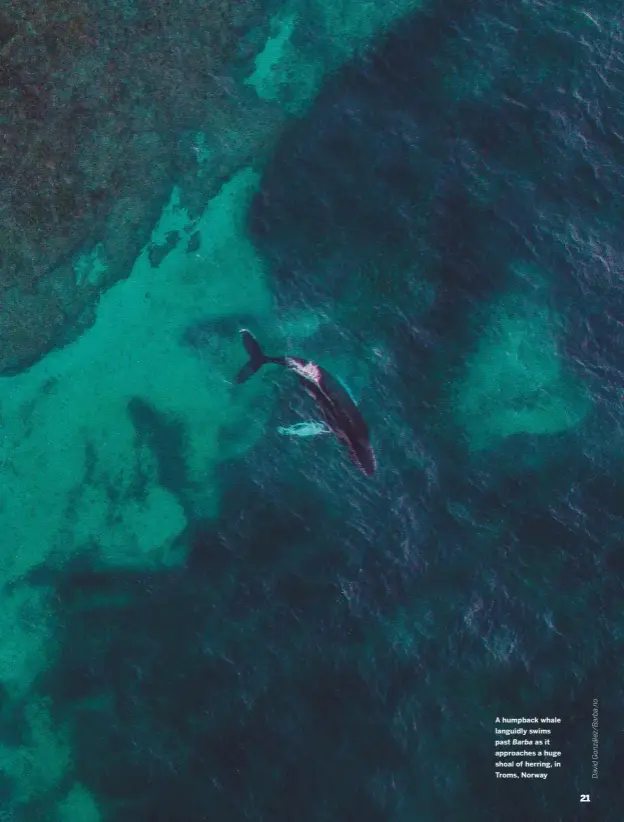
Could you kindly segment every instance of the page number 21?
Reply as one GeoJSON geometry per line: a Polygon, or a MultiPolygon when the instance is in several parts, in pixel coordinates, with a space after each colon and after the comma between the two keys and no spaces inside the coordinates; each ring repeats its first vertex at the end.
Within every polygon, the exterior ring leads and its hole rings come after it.
{"type": "Polygon", "coordinates": [[[581,794],[580,797],[580,802],[590,802],[590,795],[588,794],[581,794]]]}

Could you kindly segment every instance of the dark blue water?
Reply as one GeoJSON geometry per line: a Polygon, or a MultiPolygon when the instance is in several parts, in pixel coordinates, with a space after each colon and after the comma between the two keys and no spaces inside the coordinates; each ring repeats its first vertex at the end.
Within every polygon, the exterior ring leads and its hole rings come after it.
{"type": "MultiPolygon", "coordinates": [[[[327,438],[305,451],[268,434],[245,459],[222,467],[226,499],[218,522],[195,521],[183,538],[190,551],[187,568],[157,573],[94,572],[86,556],[56,580],[63,633],[60,661],[46,681],[56,716],[70,727],[78,776],[114,822],[257,822],[379,822],[620,819],[622,806],[622,686],[624,486],[622,420],[624,306],[623,271],[624,134],[622,29],[620,4],[440,2],[404,21],[374,48],[328,79],[311,111],[288,126],[266,169],[249,217],[249,234],[267,260],[276,297],[285,308],[310,306],[328,319],[314,341],[320,349],[360,359],[365,377],[359,401],[373,434],[381,469],[372,482],[357,474],[327,438]],[[590,397],[586,412],[556,430],[502,435],[495,387],[476,420],[459,414],[456,399],[497,305],[520,304],[519,323],[536,307],[549,320],[567,385],[536,389],[538,406],[549,391],[569,408],[590,397]],[[560,716],[553,743],[562,753],[562,766],[543,781],[495,779],[493,726],[496,716],[560,716]],[[600,779],[591,779],[591,700],[600,702],[600,779]],[[492,436],[474,447],[482,416],[492,436]],[[423,281],[434,297],[423,303],[423,281]]],[[[284,409],[299,409],[291,383],[284,382],[270,431],[284,419],[284,409]]],[[[534,400],[514,397],[505,420],[534,400]]],[[[157,433],[174,453],[177,446],[166,430],[157,433]]]]}

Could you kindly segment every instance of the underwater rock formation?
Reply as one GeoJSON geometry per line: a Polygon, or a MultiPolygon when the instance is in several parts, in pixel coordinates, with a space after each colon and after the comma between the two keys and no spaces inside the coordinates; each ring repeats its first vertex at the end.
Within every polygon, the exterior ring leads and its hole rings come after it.
{"type": "Polygon", "coordinates": [[[57,342],[92,307],[102,289],[129,273],[131,263],[146,240],[170,189],[174,170],[197,165],[181,137],[206,122],[222,120],[236,107],[227,95],[220,75],[224,64],[236,61],[240,43],[251,25],[258,22],[257,3],[220,0],[205,3],[194,0],[178,8],[163,1],[97,4],[90,0],[63,0],[52,4],[39,0],[26,0],[5,10],[0,18],[0,175],[3,181],[3,207],[0,213],[0,372],[11,373],[31,363],[57,342]],[[95,281],[79,281],[73,269],[79,252],[93,249],[103,241],[101,273],[95,281]]]}
{"type": "Polygon", "coordinates": [[[0,215],[0,373],[13,374],[32,364],[51,348],[71,341],[94,321],[94,307],[102,291],[127,274],[176,182],[189,211],[196,216],[224,182],[253,158],[266,158],[292,110],[301,111],[316,94],[324,76],[368,43],[377,33],[415,5],[415,0],[368,4],[364,16],[359,3],[345,0],[337,8],[294,0],[278,9],[270,24],[261,0],[192,0],[179,8],[162,0],[96,4],[91,0],[28,0],[3,12],[0,18],[0,170],[6,195],[0,215]],[[97,276],[80,277],[83,255],[98,254],[97,276]],[[275,52],[275,31],[282,31],[285,18],[289,24],[275,52]]]}

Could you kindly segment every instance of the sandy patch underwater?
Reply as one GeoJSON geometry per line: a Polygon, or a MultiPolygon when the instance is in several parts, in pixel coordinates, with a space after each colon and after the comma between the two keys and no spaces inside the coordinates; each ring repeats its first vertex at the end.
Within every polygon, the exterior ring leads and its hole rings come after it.
{"type": "MultiPolygon", "coordinates": [[[[261,430],[270,405],[270,392],[260,380],[232,394],[230,379],[245,358],[237,337],[220,339],[208,362],[180,342],[186,328],[199,318],[247,315],[269,320],[272,308],[262,264],[245,235],[244,215],[259,178],[247,169],[227,183],[194,225],[178,204],[175,190],[153,238],[157,239],[175,227],[183,236],[198,230],[202,237],[201,250],[189,255],[182,241],[158,268],[151,268],[145,248],[128,278],[102,296],[95,325],[73,344],[55,352],[23,374],[0,380],[0,527],[4,549],[0,556],[0,591],[2,610],[0,641],[0,683],[9,699],[25,699],[23,722],[27,730],[21,747],[2,746],[0,769],[9,778],[17,805],[61,780],[70,768],[71,757],[60,731],[52,727],[45,703],[30,688],[55,651],[50,590],[24,581],[30,571],[45,563],[57,565],[85,550],[98,564],[139,568],[171,566],[183,559],[174,549],[174,542],[187,525],[187,502],[209,517],[218,511],[219,493],[213,474],[218,462],[250,447],[261,430]],[[184,500],[162,484],[157,454],[137,432],[129,407],[136,402],[180,429],[189,498],[184,500]],[[225,445],[218,439],[221,425],[242,422],[246,436],[225,445]]],[[[75,788],[65,808],[83,807],[81,788],[75,788]]]]}

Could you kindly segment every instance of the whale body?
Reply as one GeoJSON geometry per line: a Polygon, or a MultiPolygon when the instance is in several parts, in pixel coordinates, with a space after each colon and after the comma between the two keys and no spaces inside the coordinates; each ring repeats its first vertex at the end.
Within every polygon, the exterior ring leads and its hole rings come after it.
{"type": "Polygon", "coordinates": [[[271,357],[266,355],[252,333],[246,329],[241,329],[241,335],[243,344],[249,356],[249,360],[236,376],[236,383],[244,383],[265,364],[271,363],[283,366],[296,374],[303,388],[316,402],[326,423],[339,440],[346,448],[353,463],[367,476],[371,476],[375,473],[377,465],[375,454],[370,441],[368,426],[353,399],[341,382],[316,363],[295,356],[271,357]]]}

